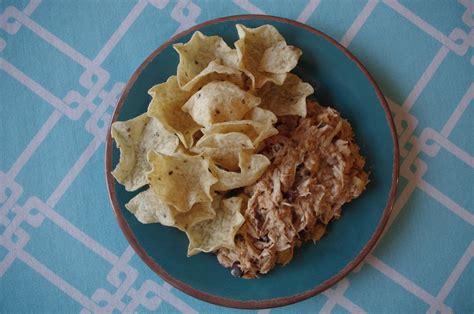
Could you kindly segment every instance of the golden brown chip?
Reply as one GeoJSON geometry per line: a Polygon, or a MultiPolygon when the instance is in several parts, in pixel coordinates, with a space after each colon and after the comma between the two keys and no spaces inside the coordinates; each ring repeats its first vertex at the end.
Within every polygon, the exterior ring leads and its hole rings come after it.
{"type": "Polygon", "coordinates": [[[189,241],[188,256],[194,255],[200,252],[211,252],[221,248],[227,248],[232,249],[235,245],[234,239],[237,232],[244,222],[245,220],[241,213],[242,199],[241,197],[233,197],[228,199],[224,199],[221,203],[220,207],[216,210],[216,215],[214,219],[204,221],[196,224],[187,230],[187,234],[189,241]]]}
{"type": "Polygon", "coordinates": [[[303,117],[305,117],[307,113],[306,104],[306,98],[314,92],[313,87],[309,84],[301,81],[298,76],[288,73],[287,77],[283,85],[277,85],[270,83],[264,85],[261,89],[257,91],[257,95],[262,99],[261,107],[269,110],[278,116],[293,115],[297,115],[303,117]]]}
{"type": "Polygon", "coordinates": [[[148,179],[150,186],[158,197],[164,202],[175,207],[178,212],[186,212],[190,210],[195,203],[206,202],[211,202],[212,199],[210,187],[218,181],[210,171],[210,167],[209,160],[201,156],[190,156],[182,154],[177,154],[169,156],[153,152],[148,153],[148,159],[152,166],[152,171],[148,173],[148,179]]]}
{"type": "Polygon", "coordinates": [[[234,44],[236,48],[239,60],[239,68],[247,74],[252,80],[253,89],[261,88],[266,82],[272,82],[280,86],[284,81],[286,77],[286,72],[280,72],[284,69],[295,67],[294,59],[297,61],[302,52],[296,48],[291,46],[287,46],[285,40],[274,27],[270,25],[265,25],[255,28],[248,28],[240,24],[236,25],[238,33],[240,39],[234,44]],[[286,51],[280,58],[270,50],[273,48],[280,51],[286,51]],[[275,63],[274,69],[269,72],[269,62],[275,63]],[[291,55],[289,59],[284,59],[291,55]],[[262,59],[264,63],[261,66],[262,59]]]}
{"type": "Polygon", "coordinates": [[[180,59],[177,70],[177,79],[180,86],[184,86],[208,66],[209,63],[217,59],[221,59],[223,64],[227,66],[236,68],[237,60],[237,54],[235,50],[230,48],[220,36],[207,36],[198,31],[193,34],[193,35],[189,42],[184,44],[180,43],[173,45],[174,49],[178,52],[180,59]]]}
{"type": "Polygon", "coordinates": [[[190,211],[183,213],[178,214],[175,218],[176,223],[176,227],[180,230],[184,232],[189,228],[200,222],[209,220],[214,219],[216,215],[215,211],[212,207],[210,201],[205,203],[198,203],[194,204],[190,211]]]}
{"type": "Polygon", "coordinates": [[[257,107],[247,112],[243,119],[245,120],[249,120],[254,121],[261,124],[270,124],[272,125],[276,123],[278,119],[274,113],[268,110],[260,108],[261,107],[257,107]]]}
{"type": "Polygon", "coordinates": [[[145,224],[154,223],[160,223],[166,226],[175,226],[175,221],[174,217],[178,212],[176,211],[170,206],[160,200],[153,191],[151,188],[145,191],[138,194],[129,201],[125,206],[140,222],[145,224]]]}
{"type": "Polygon", "coordinates": [[[271,111],[256,107],[246,113],[247,114],[242,118],[245,120],[231,121],[214,124],[206,128],[201,129],[204,135],[217,134],[221,133],[224,134],[234,132],[244,133],[252,142],[254,147],[257,149],[264,140],[278,133],[278,130],[272,126],[277,120],[276,116],[271,111]]]}
{"type": "Polygon", "coordinates": [[[154,223],[159,223],[166,226],[172,226],[184,231],[188,228],[199,222],[215,218],[215,211],[210,202],[194,204],[190,211],[183,213],[181,213],[172,206],[162,202],[152,189],[149,189],[138,194],[128,202],[125,206],[131,213],[133,213],[140,222],[145,224],[154,223]]]}
{"type": "Polygon", "coordinates": [[[300,49],[296,48],[297,47],[287,45],[284,40],[280,41],[271,47],[266,49],[260,61],[258,70],[263,72],[276,73],[287,73],[297,66],[298,60],[302,53],[300,49]]]}
{"type": "Polygon", "coordinates": [[[206,127],[212,124],[221,122],[239,120],[251,109],[260,104],[260,99],[241,89],[237,86],[229,82],[221,81],[213,82],[206,85],[199,91],[190,98],[182,108],[191,115],[195,122],[206,127]]]}
{"type": "Polygon", "coordinates": [[[193,143],[193,134],[198,131],[200,127],[195,123],[190,115],[180,109],[192,94],[182,90],[179,87],[175,76],[171,76],[166,82],[152,87],[148,92],[153,98],[148,108],[147,114],[159,120],[168,131],[177,135],[186,148],[191,147],[193,143]]]}
{"type": "Polygon", "coordinates": [[[218,179],[217,183],[212,187],[216,191],[225,191],[253,184],[260,177],[270,164],[270,160],[266,156],[259,154],[253,154],[243,151],[239,152],[239,164],[240,172],[232,172],[226,171],[212,164],[212,171],[218,179]]]}
{"type": "Polygon", "coordinates": [[[203,153],[203,155],[210,157],[215,163],[229,170],[236,171],[239,169],[238,162],[239,164],[239,152],[243,150],[249,151],[253,151],[254,147],[252,142],[248,136],[243,133],[235,132],[231,132],[223,134],[217,133],[204,135],[196,144],[196,146],[191,149],[192,152],[199,153],[203,153]]]}
{"type": "Polygon", "coordinates": [[[218,59],[210,62],[207,67],[203,70],[190,81],[183,86],[182,85],[182,90],[195,92],[205,85],[213,81],[227,81],[232,83],[242,88],[244,83],[243,79],[242,72],[235,68],[230,67],[222,64],[222,60],[218,59]]]}
{"type": "Polygon", "coordinates": [[[177,137],[166,130],[156,119],[148,117],[145,113],[130,120],[114,122],[111,129],[111,133],[120,151],[120,160],[112,174],[116,178],[118,182],[125,186],[126,191],[133,191],[147,184],[146,173],[152,169],[146,158],[146,154],[152,150],[167,154],[173,153],[179,145],[179,141],[177,137]]]}

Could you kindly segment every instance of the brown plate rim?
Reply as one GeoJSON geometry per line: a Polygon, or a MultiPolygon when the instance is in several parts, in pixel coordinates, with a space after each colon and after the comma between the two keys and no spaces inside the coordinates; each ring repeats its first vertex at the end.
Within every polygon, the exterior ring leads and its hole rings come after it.
{"type": "Polygon", "coordinates": [[[106,140],[105,161],[105,173],[109,198],[119,225],[129,243],[142,260],[159,276],[174,287],[194,297],[207,302],[222,306],[245,309],[256,309],[278,307],[292,304],[309,298],[318,294],[332,286],[346,276],[363,261],[374,247],[387,224],[393,208],[399,177],[399,150],[398,141],[394,124],[388,105],[380,89],[369,72],[356,57],[338,42],[323,32],[302,23],[289,19],[277,16],[245,14],[223,17],[207,21],[192,27],[172,37],[149,55],[145,60],[135,71],[127,83],[115,109],[109,126],[106,140]],[[229,21],[250,19],[269,20],[289,24],[305,30],[322,37],[341,51],[361,70],[371,83],[378,97],[380,104],[385,112],[386,119],[389,125],[394,146],[393,153],[392,177],[389,197],[382,217],[373,235],[355,258],[334,276],[310,290],[291,296],[258,301],[254,300],[243,301],[221,297],[203,292],[173,277],[169,274],[150,257],[138,242],[123,216],[118,203],[114,187],[114,179],[111,174],[112,168],[112,140],[110,132],[111,124],[116,120],[127,97],[128,93],[138,77],[147,65],[162,51],[178,39],[205,26],[229,21]]]}

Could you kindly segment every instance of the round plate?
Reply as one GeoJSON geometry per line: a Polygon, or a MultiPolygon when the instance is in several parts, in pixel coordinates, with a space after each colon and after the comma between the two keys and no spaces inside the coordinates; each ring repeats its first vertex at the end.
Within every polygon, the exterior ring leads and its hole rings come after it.
{"type": "Polygon", "coordinates": [[[394,200],[398,178],[398,146],[394,125],[386,101],[369,73],[355,57],[333,39],[321,32],[301,23],[277,17],[254,15],[242,15],[216,19],[196,26],[173,37],[152,53],[135,72],[129,81],[114,113],[112,121],[129,119],[145,112],[150,101],[147,91],[151,86],[165,81],[170,76],[175,74],[179,59],[171,44],[179,42],[187,42],[197,29],[207,35],[220,35],[230,46],[238,39],[235,24],[241,23],[249,27],[271,24],[277,28],[289,44],[299,47],[304,52],[294,72],[317,88],[316,96],[322,105],[330,105],[337,109],[352,125],[370,174],[370,182],[365,192],[357,199],[343,206],[343,214],[341,219],[330,224],[328,234],[315,244],[307,243],[297,250],[293,259],[286,267],[277,267],[268,274],[257,280],[236,279],[230,275],[230,271],[220,266],[214,254],[201,254],[188,258],[186,254],[188,241],[185,234],[176,229],[156,224],[141,225],[123,206],[137,193],[127,193],[110,174],[118,161],[119,153],[108,133],[106,152],[106,176],[111,202],[121,228],[130,244],[149,267],[173,286],[199,299],[224,306],[244,308],[262,308],[282,306],[303,300],[323,291],[344,277],[360,263],[374,246],[388,220],[394,200]]]}

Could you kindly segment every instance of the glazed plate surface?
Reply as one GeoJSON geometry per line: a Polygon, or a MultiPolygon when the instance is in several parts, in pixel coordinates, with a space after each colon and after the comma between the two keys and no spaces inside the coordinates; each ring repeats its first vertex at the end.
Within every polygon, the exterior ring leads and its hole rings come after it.
{"type": "Polygon", "coordinates": [[[184,233],[172,228],[156,224],[143,225],[123,206],[137,193],[129,193],[109,175],[118,162],[119,152],[109,135],[107,139],[106,162],[106,174],[111,201],[119,223],[127,239],[140,257],[159,275],[174,286],[191,295],[209,302],[227,306],[245,308],[260,308],[280,306],[300,301],[321,292],[344,277],[364,259],[381,234],[390,214],[398,178],[398,146],[392,121],[386,102],[372,78],[358,61],[341,46],[323,33],[297,22],[279,18],[264,16],[246,15],[218,19],[201,24],[176,36],[152,53],[132,76],[117,106],[112,120],[127,120],[145,112],[150,101],[147,91],[151,86],[165,81],[170,76],[175,74],[179,58],[172,47],[173,43],[188,41],[196,29],[207,35],[219,35],[232,47],[237,38],[235,25],[239,23],[252,27],[268,24],[274,25],[289,43],[300,48],[303,54],[294,72],[316,88],[315,98],[323,105],[330,105],[339,111],[352,125],[362,154],[366,159],[366,167],[370,174],[370,182],[366,190],[359,198],[344,206],[341,219],[330,224],[329,231],[317,244],[307,243],[295,253],[294,259],[285,267],[277,267],[267,275],[257,280],[236,279],[230,275],[230,270],[221,267],[213,254],[199,254],[190,258],[186,256],[188,242],[184,233]]]}

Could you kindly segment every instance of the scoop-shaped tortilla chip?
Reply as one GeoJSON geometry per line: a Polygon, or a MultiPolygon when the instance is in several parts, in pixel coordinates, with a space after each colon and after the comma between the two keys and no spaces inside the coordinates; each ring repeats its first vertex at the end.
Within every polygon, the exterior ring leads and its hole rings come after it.
{"type": "MultiPolygon", "coordinates": [[[[275,73],[259,70],[261,62],[267,49],[271,48],[282,42],[286,44],[283,37],[279,33],[276,28],[270,25],[265,25],[255,28],[248,28],[240,24],[236,25],[239,37],[239,40],[234,43],[236,48],[239,60],[239,68],[247,74],[252,80],[253,89],[257,89],[261,87],[267,82],[272,82],[278,85],[282,84],[286,77],[286,72],[282,73],[275,73]]],[[[268,62],[269,57],[275,57],[274,53],[268,52],[264,62],[268,62]]],[[[285,63],[279,60],[277,62],[285,63]]],[[[280,65],[280,71],[283,66],[280,65]]],[[[266,63],[264,67],[266,69],[266,63]]],[[[289,65],[284,66],[289,67],[289,65]]]]}
{"type": "Polygon", "coordinates": [[[198,223],[209,220],[214,219],[216,215],[216,210],[218,207],[222,198],[222,196],[214,192],[212,202],[198,203],[194,204],[190,211],[184,213],[180,213],[175,217],[176,223],[176,227],[184,232],[198,223]]]}
{"type": "Polygon", "coordinates": [[[148,117],[145,113],[128,121],[118,121],[113,123],[111,130],[111,134],[120,150],[120,160],[112,174],[116,178],[118,182],[125,186],[126,191],[133,191],[147,184],[146,173],[152,169],[146,158],[146,154],[152,150],[167,154],[173,153],[179,145],[179,139],[174,135],[168,132],[156,119],[148,117]]]}
{"type": "Polygon", "coordinates": [[[148,173],[148,179],[150,186],[158,197],[167,204],[175,207],[178,212],[186,212],[190,210],[195,203],[206,202],[211,202],[212,199],[210,187],[218,181],[210,171],[210,161],[203,156],[192,156],[181,154],[176,154],[169,156],[151,151],[148,155],[148,159],[152,166],[152,171],[148,173]]]}
{"type": "Polygon", "coordinates": [[[191,93],[180,89],[175,76],[170,76],[166,82],[152,87],[148,92],[153,98],[148,108],[147,114],[159,120],[168,131],[177,135],[186,148],[191,147],[193,143],[193,134],[199,130],[199,125],[194,122],[191,116],[187,113],[182,111],[181,108],[191,96],[191,93]]]}
{"type": "Polygon", "coordinates": [[[212,170],[218,179],[217,183],[212,187],[216,191],[225,191],[249,185],[255,183],[264,172],[270,164],[270,160],[265,156],[261,154],[253,154],[243,151],[239,152],[239,164],[240,172],[232,172],[226,171],[212,164],[212,170]]]}
{"type": "Polygon", "coordinates": [[[256,107],[247,112],[248,113],[242,118],[245,120],[231,121],[214,124],[206,128],[202,128],[201,131],[203,132],[204,136],[212,134],[224,134],[233,132],[244,133],[252,142],[253,146],[257,149],[264,140],[274,135],[278,134],[278,130],[272,125],[277,122],[277,118],[271,111],[256,107]]]}
{"type": "Polygon", "coordinates": [[[253,151],[254,147],[252,142],[248,136],[243,133],[235,132],[224,133],[226,134],[214,133],[205,135],[195,144],[197,145],[190,150],[193,152],[200,153],[211,158],[213,162],[229,170],[236,171],[239,169],[238,162],[239,164],[239,152],[243,150],[249,151],[253,151]]]}
{"type": "Polygon", "coordinates": [[[257,95],[262,99],[261,107],[269,110],[278,116],[293,115],[297,115],[305,118],[307,113],[306,104],[306,98],[314,92],[313,88],[309,83],[302,82],[300,78],[294,74],[288,73],[286,80],[282,85],[277,85],[270,83],[264,85],[261,89],[257,91],[257,95]]]}
{"type": "Polygon", "coordinates": [[[188,256],[194,255],[200,252],[211,252],[221,248],[227,248],[232,249],[235,245],[234,239],[237,232],[243,224],[245,220],[240,211],[241,211],[242,202],[243,198],[239,197],[234,197],[225,199],[221,202],[221,206],[216,211],[216,215],[214,219],[204,221],[196,224],[187,230],[187,234],[189,241],[188,252],[188,256]]]}
{"type": "Polygon", "coordinates": [[[175,225],[175,221],[174,217],[179,213],[173,209],[173,208],[160,200],[158,196],[154,193],[152,189],[149,189],[145,191],[138,194],[129,201],[125,206],[132,214],[134,214],[138,221],[144,224],[155,223],[160,223],[166,226],[171,226],[175,225]]]}
{"type": "Polygon", "coordinates": [[[202,221],[213,219],[216,214],[211,202],[201,203],[195,203],[189,212],[181,213],[172,206],[162,202],[158,196],[154,193],[152,189],[149,189],[138,194],[128,202],[125,206],[140,222],[145,224],[154,223],[159,223],[163,225],[175,227],[183,231],[202,221]]]}
{"type": "Polygon", "coordinates": [[[184,44],[180,43],[173,45],[174,49],[178,52],[180,59],[177,70],[177,79],[181,87],[185,86],[190,81],[208,66],[208,64],[218,58],[222,60],[223,64],[232,67],[236,67],[237,61],[237,54],[235,50],[230,48],[220,36],[207,36],[196,30],[189,42],[184,44]]]}
{"type": "Polygon", "coordinates": [[[268,110],[260,108],[261,107],[257,107],[247,112],[243,119],[245,120],[249,120],[254,121],[258,123],[265,124],[272,124],[272,125],[276,123],[278,119],[274,113],[268,110]]]}
{"type": "Polygon", "coordinates": [[[239,120],[251,109],[259,105],[261,100],[253,95],[241,89],[237,86],[229,82],[223,81],[212,82],[206,85],[199,91],[190,98],[182,108],[185,111],[191,115],[195,122],[203,126],[210,126],[211,124],[228,121],[239,120]]]}
{"type": "Polygon", "coordinates": [[[258,70],[263,72],[276,73],[285,73],[289,72],[294,68],[295,68],[302,53],[301,50],[293,46],[287,45],[284,40],[280,41],[271,47],[266,49],[260,61],[258,70]]]}
{"type": "Polygon", "coordinates": [[[242,72],[235,68],[223,65],[221,60],[219,59],[210,62],[207,67],[203,70],[190,81],[183,86],[182,85],[182,90],[195,92],[205,85],[213,81],[227,81],[232,83],[240,87],[243,87],[244,83],[242,72]]]}

